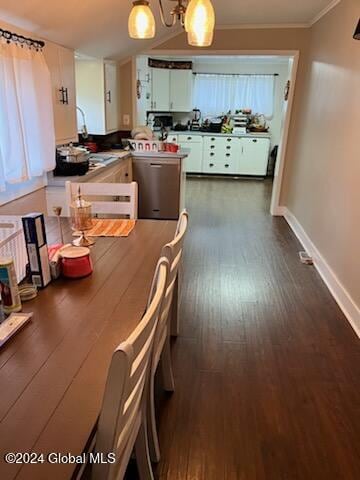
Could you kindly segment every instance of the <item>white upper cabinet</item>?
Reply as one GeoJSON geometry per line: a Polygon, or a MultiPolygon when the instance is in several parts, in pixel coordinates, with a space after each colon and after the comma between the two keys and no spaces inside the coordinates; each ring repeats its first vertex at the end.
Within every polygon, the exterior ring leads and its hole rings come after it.
{"type": "Polygon", "coordinates": [[[75,62],[73,50],[67,49],[52,43],[48,42],[44,51],[45,57],[51,76],[54,117],[56,144],[58,145],[67,143],[78,140],[77,132],[76,109],[75,74],[75,62]]]}
{"type": "Polygon", "coordinates": [[[153,111],[174,112],[190,112],[193,108],[192,104],[193,80],[193,75],[191,70],[173,70],[158,68],[152,68],[152,99],[151,108],[153,111]]]}
{"type": "Polygon", "coordinates": [[[193,107],[193,74],[191,70],[170,70],[170,111],[175,112],[188,112],[192,111],[193,107]]]}
{"type": "Polygon", "coordinates": [[[118,116],[118,101],[117,72],[117,68],[116,64],[112,63],[105,63],[105,110],[106,130],[109,132],[118,130],[119,121],[118,116]]]}
{"type": "Polygon", "coordinates": [[[88,133],[102,135],[119,130],[119,105],[118,84],[117,67],[115,63],[96,59],[87,60],[83,59],[77,59],[75,63],[77,100],[77,105],[84,111],[88,133]]]}
{"type": "Polygon", "coordinates": [[[156,68],[152,68],[152,102],[151,106],[152,110],[159,111],[169,111],[170,105],[170,70],[166,69],[156,68]]]}

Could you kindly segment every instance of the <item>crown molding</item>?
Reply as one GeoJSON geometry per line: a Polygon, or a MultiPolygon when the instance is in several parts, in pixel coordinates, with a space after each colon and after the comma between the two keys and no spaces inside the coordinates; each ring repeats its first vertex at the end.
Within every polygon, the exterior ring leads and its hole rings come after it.
{"type": "Polygon", "coordinates": [[[250,24],[228,25],[216,25],[214,30],[227,30],[248,29],[278,29],[301,28],[309,28],[311,24],[307,23],[283,23],[279,24],[250,24]]]}
{"type": "Polygon", "coordinates": [[[310,27],[314,25],[316,23],[324,16],[328,13],[336,6],[340,3],[341,0],[333,0],[322,10],[310,21],[309,25],[310,27]]]}

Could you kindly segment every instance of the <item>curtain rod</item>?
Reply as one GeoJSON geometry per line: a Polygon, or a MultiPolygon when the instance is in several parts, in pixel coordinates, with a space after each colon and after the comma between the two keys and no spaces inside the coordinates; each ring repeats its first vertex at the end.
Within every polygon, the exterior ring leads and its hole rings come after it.
{"type": "Polygon", "coordinates": [[[278,73],[270,74],[263,74],[259,73],[253,74],[231,73],[221,73],[201,72],[193,72],[194,75],[207,75],[224,76],[222,75],[229,76],[279,76],[279,74],[278,73]]]}
{"type": "Polygon", "coordinates": [[[8,44],[12,42],[19,44],[21,47],[25,46],[36,49],[36,51],[41,50],[45,46],[45,42],[41,40],[35,40],[0,28],[0,38],[4,38],[8,44]]]}

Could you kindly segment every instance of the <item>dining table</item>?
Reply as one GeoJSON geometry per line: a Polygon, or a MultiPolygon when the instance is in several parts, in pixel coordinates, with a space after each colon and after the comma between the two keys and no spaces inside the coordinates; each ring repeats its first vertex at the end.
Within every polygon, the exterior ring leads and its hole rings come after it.
{"type": "MultiPolygon", "coordinates": [[[[39,291],[36,298],[23,304],[23,311],[33,313],[32,319],[6,343],[0,349],[0,480],[68,480],[76,477],[80,465],[66,460],[82,454],[88,448],[101,408],[104,389],[111,358],[116,347],[125,340],[138,324],[144,313],[155,267],[163,246],[173,238],[176,227],[176,221],[154,220],[137,220],[135,227],[128,237],[98,237],[91,249],[93,273],[82,279],[66,279],[61,277],[39,291]]],[[[54,217],[46,217],[47,245],[55,244],[61,238],[57,222],[54,217]]],[[[72,237],[69,220],[61,219],[65,241],[70,241],[72,237]]]]}

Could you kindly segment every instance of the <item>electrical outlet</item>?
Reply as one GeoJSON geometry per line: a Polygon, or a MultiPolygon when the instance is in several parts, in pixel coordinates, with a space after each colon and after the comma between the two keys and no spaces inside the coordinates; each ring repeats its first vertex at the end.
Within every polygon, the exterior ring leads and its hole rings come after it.
{"type": "Polygon", "coordinates": [[[130,115],[128,114],[124,114],[123,117],[123,124],[125,125],[129,125],[130,123],[130,115]]]}

